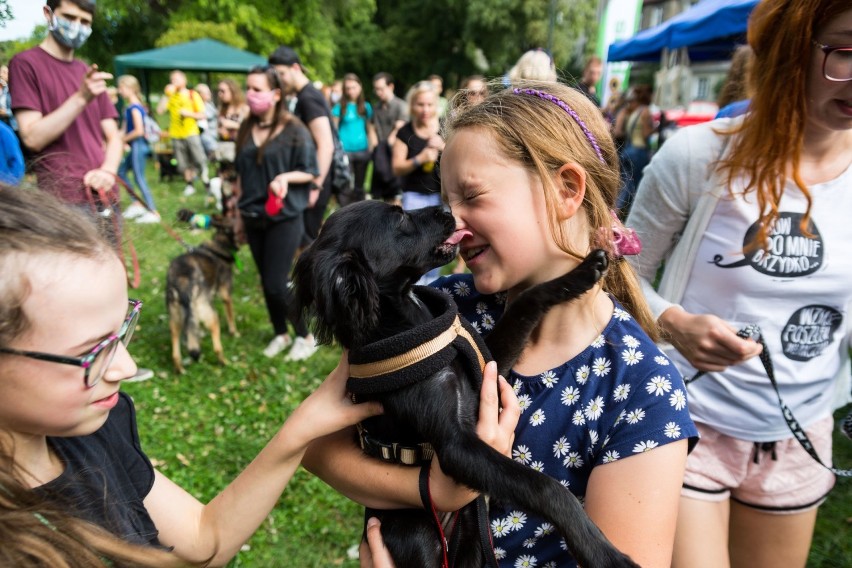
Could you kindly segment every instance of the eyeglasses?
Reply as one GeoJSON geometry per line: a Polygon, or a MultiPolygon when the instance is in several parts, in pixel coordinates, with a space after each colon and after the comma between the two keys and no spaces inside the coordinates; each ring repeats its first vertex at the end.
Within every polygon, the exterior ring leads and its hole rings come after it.
{"type": "Polygon", "coordinates": [[[843,82],[852,80],[852,46],[827,46],[813,40],[813,43],[824,52],[823,71],[824,78],[830,81],[843,82]]]}
{"type": "Polygon", "coordinates": [[[129,303],[131,307],[127,317],[118,332],[110,336],[98,344],[87,354],[79,358],[38,352],[26,351],[0,347],[0,353],[4,353],[22,356],[40,360],[78,366],[84,368],[84,381],[86,388],[92,388],[98,384],[111,364],[117,350],[119,342],[127,346],[131,339],[136,326],[143,303],[142,301],[130,299],[129,303]]]}

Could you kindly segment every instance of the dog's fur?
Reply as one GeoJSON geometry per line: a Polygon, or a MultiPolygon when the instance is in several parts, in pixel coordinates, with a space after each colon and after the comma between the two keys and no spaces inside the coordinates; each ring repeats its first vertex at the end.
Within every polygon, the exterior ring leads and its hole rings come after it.
{"type": "MultiPolygon", "coordinates": [[[[428,322],[433,317],[412,292],[412,286],[425,271],[452,260],[459,248],[446,242],[456,229],[454,219],[446,208],[436,207],[406,212],[398,207],[379,201],[366,201],[340,209],[327,220],[317,240],[303,253],[296,265],[294,278],[299,306],[316,315],[315,335],[322,344],[335,340],[352,350],[428,322]]],[[[584,512],[577,499],[556,480],[505,457],[482,441],[475,432],[479,400],[478,383],[465,372],[466,367],[457,361],[426,379],[398,390],[375,397],[382,402],[386,414],[365,422],[371,435],[390,443],[413,437],[432,444],[444,471],[456,480],[499,501],[514,503],[549,520],[560,530],[578,563],[590,567],[627,567],[636,565],[612,546],[584,512]]],[[[499,372],[505,377],[523,350],[530,333],[551,306],[577,298],[594,286],[608,267],[604,251],[594,251],[577,269],[562,277],[530,289],[514,300],[486,341],[498,364],[499,372]]],[[[423,511],[370,511],[382,520],[382,534],[397,566],[442,566],[443,552],[430,513],[423,511]]],[[[476,530],[476,519],[465,518],[455,529],[467,531],[453,566],[482,566],[483,552],[476,530]]]]}
{"type": "MultiPolygon", "coordinates": [[[[185,373],[181,355],[181,338],[185,333],[188,352],[195,362],[200,358],[201,323],[209,330],[217,358],[223,365],[227,364],[222,345],[219,317],[213,300],[217,294],[223,301],[229,332],[237,337],[231,290],[232,286],[234,255],[238,249],[232,222],[219,216],[213,216],[211,224],[216,230],[212,239],[172,260],[168,269],[166,285],[166,301],[169,317],[173,364],[179,373],[185,373]]],[[[186,217],[186,212],[182,211],[178,217],[186,217]]]]}

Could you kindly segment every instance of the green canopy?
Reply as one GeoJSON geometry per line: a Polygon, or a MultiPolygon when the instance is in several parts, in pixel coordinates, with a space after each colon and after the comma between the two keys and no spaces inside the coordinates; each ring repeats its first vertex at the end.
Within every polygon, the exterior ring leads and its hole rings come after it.
{"type": "Polygon", "coordinates": [[[185,71],[247,72],[253,66],[266,64],[266,58],[256,54],[241,50],[212,39],[201,39],[157,49],[147,50],[114,57],[116,75],[124,74],[127,69],[158,70],[178,69],[185,71]]]}

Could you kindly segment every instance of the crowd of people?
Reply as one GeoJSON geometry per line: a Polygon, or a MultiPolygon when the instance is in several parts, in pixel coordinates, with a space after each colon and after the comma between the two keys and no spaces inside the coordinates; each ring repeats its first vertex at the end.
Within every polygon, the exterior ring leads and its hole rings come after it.
{"type": "MultiPolygon", "coordinates": [[[[263,354],[299,362],[312,356],[318,348],[307,323],[294,314],[288,276],[296,253],[317,237],[331,199],[341,207],[372,197],[412,210],[442,204],[451,208],[460,242],[459,274],[427,273],[420,282],[445,291],[476,329],[486,335],[517,296],[576,267],[595,248],[605,251],[610,269],[591,291],[546,313],[508,377],[498,377],[493,362],[485,367],[476,432],[496,450],[558,480],[583,501],[586,512],[614,545],[643,567],[805,566],[818,512],[836,481],[831,467],[833,410],[850,401],[852,266],[844,247],[852,235],[844,214],[852,204],[852,44],[852,13],[847,0],[760,0],[749,21],[746,103],[737,116],[683,129],[651,157],[650,89],[640,84],[602,103],[597,93],[602,63],[591,57],[575,85],[563,85],[547,52],[527,51],[503,78],[467,77],[448,101],[437,74],[414,83],[402,99],[389,72],[372,76],[372,103],[360,77],[350,73],[324,91],[312,82],[296,50],[281,45],[240,84],[228,78],[211,89],[174,70],[155,112],[168,116],[168,134],[187,197],[224,179],[233,186],[231,209],[257,267],[273,334],[263,354]],[[778,407],[782,393],[796,420],[778,407]]],[[[49,33],[40,46],[18,53],[0,75],[0,411],[0,565],[222,565],[232,559],[268,514],[300,464],[350,499],[374,509],[423,508],[449,514],[478,496],[443,473],[437,458],[408,468],[366,456],[356,441],[356,423],[383,411],[378,403],[355,404],[346,393],[347,357],[291,415],[256,459],[211,501],[204,505],[157,470],[140,447],[132,398],[120,392],[121,381],[142,378],[127,348],[144,306],[128,297],[126,268],[119,259],[122,217],[157,223],[157,207],[145,174],[150,116],[134,76],[119,76],[115,93],[125,104],[122,118],[107,93],[111,75],[74,57],[93,29],[94,0],[47,0],[44,11],[49,33]],[[141,197],[122,210],[115,182],[132,172],[141,197]],[[41,191],[15,187],[23,173],[23,146],[41,191]]],[[[491,503],[484,526],[499,566],[576,566],[567,547],[548,521],[508,503],[491,503]]],[[[376,519],[367,520],[361,566],[391,568],[376,519]]]]}

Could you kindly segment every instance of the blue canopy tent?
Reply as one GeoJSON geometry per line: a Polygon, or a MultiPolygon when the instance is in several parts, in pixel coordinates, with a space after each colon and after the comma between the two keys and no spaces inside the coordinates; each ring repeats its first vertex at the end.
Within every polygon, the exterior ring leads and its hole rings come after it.
{"type": "Polygon", "coordinates": [[[707,61],[728,59],[736,44],[742,43],[747,29],[748,17],[758,0],[702,0],[690,8],[655,27],[642,30],[633,37],[611,44],[608,53],[608,61],[660,61],[664,50],[687,48],[691,61],[707,61]]]}

